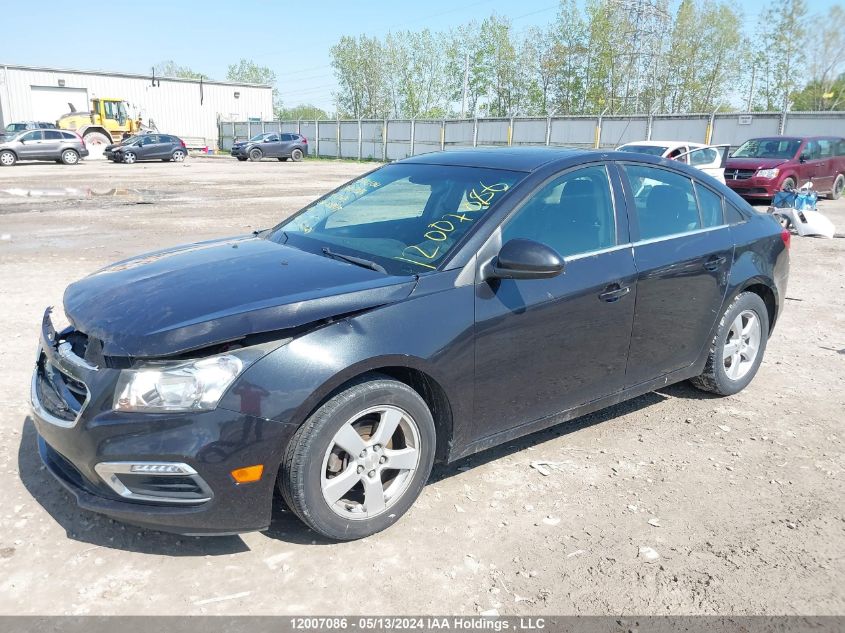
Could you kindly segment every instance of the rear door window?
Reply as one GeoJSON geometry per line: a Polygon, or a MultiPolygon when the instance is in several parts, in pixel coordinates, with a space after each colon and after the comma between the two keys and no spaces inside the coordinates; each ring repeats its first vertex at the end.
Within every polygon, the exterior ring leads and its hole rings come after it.
{"type": "Polygon", "coordinates": [[[709,189],[695,182],[695,188],[701,212],[703,226],[706,228],[724,225],[723,198],[709,189]]]}
{"type": "Polygon", "coordinates": [[[691,179],[675,172],[645,165],[627,164],[624,168],[635,203],[641,240],[653,239],[687,232],[703,228],[691,179]]]}
{"type": "Polygon", "coordinates": [[[44,138],[47,140],[60,140],[64,137],[59,131],[49,129],[44,131],[44,138]]]}

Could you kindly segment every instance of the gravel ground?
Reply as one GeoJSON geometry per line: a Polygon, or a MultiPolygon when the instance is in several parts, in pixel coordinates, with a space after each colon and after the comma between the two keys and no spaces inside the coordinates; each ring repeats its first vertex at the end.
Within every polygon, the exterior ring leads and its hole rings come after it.
{"type": "MultiPolygon", "coordinates": [[[[327,161],[240,163],[227,159],[195,158],[180,164],[149,163],[130,166],[91,162],[72,167],[36,163],[0,169],[0,324],[5,339],[0,351],[0,471],[4,479],[0,519],[0,614],[329,614],[476,613],[494,609],[501,614],[841,614],[845,612],[845,484],[842,425],[845,411],[845,241],[793,237],[791,278],[786,306],[757,377],[747,390],[730,398],[712,398],[682,383],[437,470],[410,514],[390,530],[357,543],[329,544],[279,510],[270,531],[229,537],[187,538],[125,526],[75,508],[71,499],[40,465],[28,409],[28,386],[38,326],[45,304],[60,304],[65,285],[109,262],[154,248],[243,232],[271,225],[313,198],[374,165],[327,161]],[[652,548],[659,558],[651,562],[640,548],[652,548]],[[530,464],[544,461],[553,465],[539,470],[530,464]]],[[[824,201],[819,207],[844,231],[845,203],[824,201]]]]}

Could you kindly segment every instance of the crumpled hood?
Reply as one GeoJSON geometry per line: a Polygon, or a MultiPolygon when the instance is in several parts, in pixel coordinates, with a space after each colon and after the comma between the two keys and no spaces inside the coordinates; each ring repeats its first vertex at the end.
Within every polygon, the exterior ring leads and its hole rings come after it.
{"type": "Polygon", "coordinates": [[[64,293],[64,307],[66,315],[75,328],[102,341],[104,356],[152,357],[172,355],[258,333],[292,328],[323,319],[399,301],[409,295],[415,284],[415,277],[390,276],[343,262],[305,252],[261,238],[249,236],[194,244],[151,253],[113,264],[69,286],[64,293]]]}
{"type": "Polygon", "coordinates": [[[777,158],[729,158],[726,162],[726,169],[753,169],[757,170],[762,169],[770,169],[789,161],[791,159],[777,158]]]}

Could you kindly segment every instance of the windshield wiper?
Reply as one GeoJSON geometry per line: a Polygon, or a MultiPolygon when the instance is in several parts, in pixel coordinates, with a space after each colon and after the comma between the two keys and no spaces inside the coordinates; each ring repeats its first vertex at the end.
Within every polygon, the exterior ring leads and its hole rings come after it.
{"type": "Polygon", "coordinates": [[[323,255],[348,262],[371,270],[387,274],[387,270],[377,263],[370,260],[340,253],[333,251],[328,247],[323,247],[322,249],[323,255]]]}

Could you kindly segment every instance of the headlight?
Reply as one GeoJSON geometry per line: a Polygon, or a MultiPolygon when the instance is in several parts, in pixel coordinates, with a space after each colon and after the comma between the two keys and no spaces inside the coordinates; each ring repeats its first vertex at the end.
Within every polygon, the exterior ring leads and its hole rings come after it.
{"type": "Polygon", "coordinates": [[[226,391],[244,370],[271,350],[287,341],[278,341],[273,343],[237,349],[220,355],[194,360],[170,362],[150,362],[131,369],[122,370],[116,386],[113,407],[116,411],[138,411],[153,412],[205,410],[214,409],[226,391]]]}
{"type": "Polygon", "coordinates": [[[756,172],[756,176],[761,178],[770,179],[776,178],[779,172],[780,171],[776,168],[772,169],[761,169],[756,172]]]}

